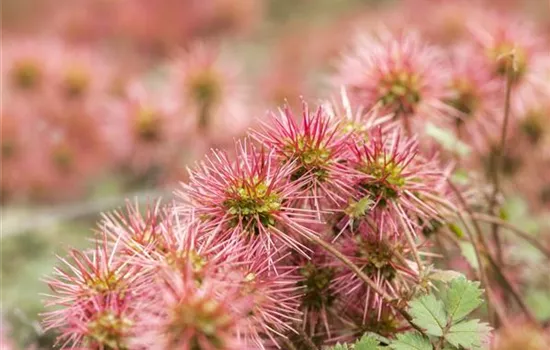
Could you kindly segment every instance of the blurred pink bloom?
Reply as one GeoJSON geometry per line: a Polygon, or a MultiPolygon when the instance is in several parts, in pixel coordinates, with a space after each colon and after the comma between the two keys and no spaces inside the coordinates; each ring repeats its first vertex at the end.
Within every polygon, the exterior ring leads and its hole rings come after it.
{"type": "Polygon", "coordinates": [[[350,95],[352,102],[362,105],[366,108],[379,108],[385,113],[393,113],[395,119],[401,120],[408,132],[421,132],[424,125],[427,120],[440,124],[448,120],[448,116],[452,109],[444,104],[443,100],[449,95],[445,83],[448,79],[449,71],[448,65],[441,52],[438,48],[426,44],[415,34],[403,34],[395,36],[383,31],[378,37],[370,36],[358,36],[351,50],[344,55],[339,65],[337,74],[334,78],[334,83],[345,87],[350,95]]]}

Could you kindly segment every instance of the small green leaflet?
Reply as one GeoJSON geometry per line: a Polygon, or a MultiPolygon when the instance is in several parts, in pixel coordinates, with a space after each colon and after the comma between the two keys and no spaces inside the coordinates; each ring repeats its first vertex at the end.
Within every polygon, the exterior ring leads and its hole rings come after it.
{"type": "Polygon", "coordinates": [[[481,347],[483,340],[487,337],[491,328],[485,323],[481,323],[476,319],[458,323],[453,325],[446,334],[445,338],[449,343],[458,348],[459,346],[468,349],[481,347]]]}
{"type": "Polygon", "coordinates": [[[358,218],[363,216],[366,214],[367,210],[369,210],[373,203],[374,203],[369,196],[362,197],[359,201],[351,203],[349,205],[345,210],[346,214],[353,218],[358,218]]]}
{"type": "Polygon", "coordinates": [[[413,317],[413,322],[420,327],[425,329],[428,334],[436,336],[443,336],[443,330],[447,323],[447,317],[445,311],[445,307],[442,301],[437,299],[433,294],[429,294],[420,297],[410,302],[410,313],[413,317]]]}
{"type": "Polygon", "coordinates": [[[361,339],[356,343],[353,349],[356,350],[378,350],[379,348],[379,341],[368,335],[363,335],[361,339]]]}
{"type": "Polygon", "coordinates": [[[394,350],[431,350],[433,349],[432,345],[429,340],[418,332],[407,332],[409,333],[398,334],[397,339],[392,342],[389,347],[394,350]]]}
{"type": "Polygon", "coordinates": [[[331,350],[349,350],[349,346],[348,348],[347,344],[341,344],[337,343],[335,346],[330,349],[331,350]]]}
{"type": "Polygon", "coordinates": [[[479,282],[472,282],[463,277],[459,277],[452,280],[443,301],[444,301],[446,311],[451,323],[455,323],[461,320],[477,308],[482,304],[481,296],[483,291],[479,287],[479,282]]]}

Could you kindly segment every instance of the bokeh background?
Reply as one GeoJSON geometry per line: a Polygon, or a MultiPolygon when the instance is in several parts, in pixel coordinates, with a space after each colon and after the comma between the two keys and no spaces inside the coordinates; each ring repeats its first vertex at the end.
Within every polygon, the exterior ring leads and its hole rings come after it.
{"type": "MultiPolygon", "coordinates": [[[[1,318],[3,335],[14,348],[52,348],[54,335],[42,331],[38,314],[43,310],[40,293],[47,293],[47,287],[39,280],[55,266],[56,255],[69,247],[85,247],[100,212],[123,206],[126,199],[142,202],[159,197],[169,200],[173,188],[186,179],[186,168],[211,148],[226,148],[266,115],[266,111],[286,103],[296,107],[302,100],[315,102],[332,96],[329,78],[334,66],[356,32],[388,28],[392,30],[417,30],[433,44],[448,46],[467,34],[465,23],[483,12],[503,13],[526,21],[550,40],[550,4],[544,0],[441,1],[433,0],[108,0],[4,0],[2,4],[2,110],[1,151],[2,163],[1,318]]],[[[517,196],[507,204],[513,219],[528,227],[538,225],[542,219],[528,217],[529,208],[525,198],[517,196]]],[[[550,304],[541,292],[533,292],[529,300],[536,305],[538,312],[550,315],[550,304]]]]}

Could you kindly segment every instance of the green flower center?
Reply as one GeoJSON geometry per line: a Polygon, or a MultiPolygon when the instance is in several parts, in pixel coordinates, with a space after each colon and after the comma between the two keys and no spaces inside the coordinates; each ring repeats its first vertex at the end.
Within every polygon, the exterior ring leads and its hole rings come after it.
{"type": "MultiPolygon", "coordinates": [[[[393,256],[392,249],[389,245],[383,242],[363,240],[359,238],[357,240],[357,245],[358,249],[355,256],[363,261],[363,271],[368,275],[376,275],[380,273],[382,277],[388,280],[391,280],[395,277],[396,271],[392,264],[391,264],[393,256]]],[[[396,247],[392,248],[396,250],[396,247]]]]}
{"type": "Polygon", "coordinates": [[[297,143],[289,140],[283,149],[283,154],[286,161],[290,161],[297,159],[299,163],[297,170],[291,175],[291,180],[298,180],[307,173],[312,173],[316,178],[318,180],[322,182],[327,180],[328,174],[326,167],[330,161],[331,152],[327,149],[322,144],[316,145],[316,141],[302,136],[299,138],[297,143]]]}
{"type": "Polygon", "coordinates": [[[530,110],[525,117],[521,123],[520,126],[521,131],[526,135],[532,145],[537,145],[542,139],[545,133],[544,112],[540,110],[530,110]]]}
{"type": "Polygon", "coordinates": [[[157,112],[153,109],[144,107],[139,110],[136,117],[135,124],[135,130],[139,138],[147,142],[155,142],[161,140],[161,127],[160,118],[157,112]]]}
{"type": "Polygon", "coordinates": [[[83,95],[86,91],[90,83],[90,77],[88,73],[83,69],[76,67],[71,67],[66,71],[63,84],[64,91],[69,98],[75,98],[83,95]]]}
{"type": "Polygon", "coordinates": [[[471,82],[466,79],[456,79],[451,85],[452,97],[447,100],[447,104],[453,107],[465,115],[470,116],[474,114],[477,109],[479,104],[479,100],[476,92],[471,82]]]}
{"type": "Polygon", "coordinates": [[[526,51],[523,49],[515,46],[514,43],[506,42],[488,50],[487,55],[495,63],[494,71],[497,76],[506,77],[509,68],[511,71],[511,77],[513,82],[517,82],[524,76],[527,71],[527,64],[528,60],[526,51]]]}
{"type": "Polygon", "coordinates": [[[413,113],[417,104],[421,101],[419,77],[417,74],[402,71],[400,72],[394,72],[390,73],[382,79],[379,88],[379,100],[383,106],[389,107],[394,113],[398,114],[403,113],[408,114],[413,113]]]}
{"type": "Polygon", "coordinates": [[[233,320],[216,300],[184,300],[183,303],[178,305],[173,312],[172,317],[172,321],[167,332],[175,348],[179,341],[179,335],[186,334],[191,331],[193,335],[190,340],[191,349],[196,350],[201,350],[199,339],[206,339],[210,349],[225,349],[225,344],[223,337],[231,327],[233,320]]]}
{"type": "Polygon", "coordinates": [[[276,192],[270,190],[268,184],[257,179],[253,179],[250,184],[244,182],[239,186],[235,186],[228,189],[227,194],[229,198],[223,202],[223,206],[232,217],[230,223],[233,227],[237,226],[241,221],[243,227],[249,232],[253,234],[259,234],[261,229],[260,224],[263,228],[275,225],[275,214],[281,209],[282,199],[276,192]]]}
{"type": "Polygon", "coordinates": [[[119,350],[125,350],[129,348],[125,343],[125,339],[129,334],[133,323],[131,320],[120,315],[117,315],[109,311],[105,311],[100,313],[91,321],[87,324],[88,330],[87,341],[92,345],[99,345],[106,349],[119,350]]]}
{"type": "Polygon", "coordinates": [[[16,62],[14,69],[12,73],[12,78],[14,85],[22,89],[29,90],[36,87],[40,84],[42,77],[42,72],[40,68],[38,63],[34,60],[30,59],[23,59],[23,60],[16,62]]]}
{"type": "Polygon", "coordinates": [[[320,310],[324,307],[331,306],[335,299],[335,297],[330,287],[334,274],[333,269],[326,267],[319,267],[308,261],[304,266],[299,269],[299,273],[304,278],[298,282],[298,287],[305,287],[304,293],[302,299],[302,306],[305,308],[315,310],[320,310]]]}
{"type": "Polygon", "coordinates": [[[388,200],[394,199],[399,196],[398,190],[405,185],[405,179],[402,175],[402,167],[397,164],[393,161],[385,161],[384,157],[380,157],[375,161],[370,161],[365,163],[359,170],[365,174],[372,176],[375,179],[370,179],[363,182],[362,186],[375,200],[379,200],[379,204],[385,206],[388,200]]]}
{"type": "Polygon", "coordinates": [[[221,83],[217,73],[211,70],[204,70],[197,73],[191,77],[188,83],[188,92],[190,96],[199,108],[199,118],[198,125],[200,129],[207,129],[211,118],[212,109],[218,104],[222,94],[221,83]]]}

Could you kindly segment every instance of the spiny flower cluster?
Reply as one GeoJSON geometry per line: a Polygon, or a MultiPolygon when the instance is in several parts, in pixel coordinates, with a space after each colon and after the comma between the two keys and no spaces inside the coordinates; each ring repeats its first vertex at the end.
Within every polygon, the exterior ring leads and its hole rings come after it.
{"type": "Polygon", "coordinates": [[[445,211],[452,204],[446,195],[449,172],[432,156],[424,156],[415,141],[389,120],[384,123],[368,122],[374,116],[353,114],[345,94],[342,104],[348,106],[347,115],[337,115],[338,108],[323,104],[312,110],[304,102],[300,119],[286,106],[261,131],[252,131],[252,137],[236,142],[234,158],[221,151],[214,151],[190,171],[190,180],[181,187],[173,204],[153,206],[143,215],[135,206],[129,206],[126,213],[107,214],[100,225],[95,249],[89,252],[72,251],[48,282],[53,292],[47,303],[58,308],[45,314],[45,324],[60,331],[59,342],[66,347],[86,347],[94,349],[256,349],[285,348],[288,343],[313,342],[320,346],[368,329],[390,335],[406,323],[395,308],[409,299],[420,280],[424,259],[419,237],[426,224],[445,224],[445,211]],[[318,245],[319,240],[334,247],[373,280],[377,288],[368,287],[338,258],[318,245]],[[362,117],[366,127],[357,132],[349,128],[349,120],[359,122],[362,117]]]}

